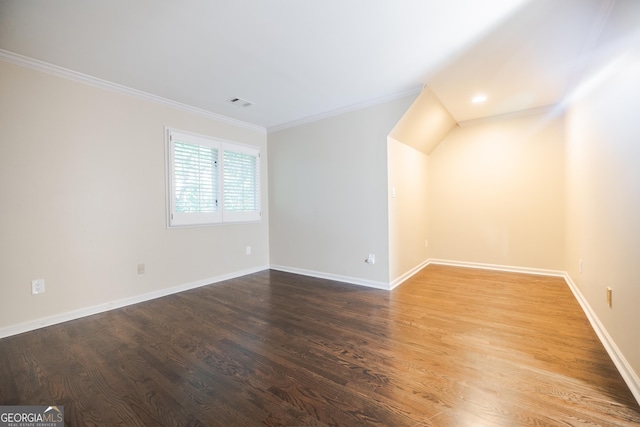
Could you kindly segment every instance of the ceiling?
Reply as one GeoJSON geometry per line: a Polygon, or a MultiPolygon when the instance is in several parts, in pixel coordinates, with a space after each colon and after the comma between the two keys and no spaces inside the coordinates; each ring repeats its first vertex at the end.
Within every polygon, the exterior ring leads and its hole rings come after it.
{"type": "Polygon", "coordinates": [[[458,122],[559,103],[579,75],[599,28],[615,0],[270,0],[108,0],[0,0],[0,49],[58,66],[237,120],[273,130],[419,91],[426,84],[458,122]],[[483,105],[472,105],[470,98],[481,91],[489,97],[483,105]],[[237,96],[255,104],[244,108],[226,101],[237,96]]]}

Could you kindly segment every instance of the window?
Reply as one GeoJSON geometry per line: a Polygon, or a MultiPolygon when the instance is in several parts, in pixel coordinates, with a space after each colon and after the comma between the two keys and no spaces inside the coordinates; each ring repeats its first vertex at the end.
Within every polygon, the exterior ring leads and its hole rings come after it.
{"type": "Polygon", "coordinates": [[[259,221],[261,216],[260,207],[260,151],[256,148],[227,142],[171,129],[167,129],[168,187],[168,227],[212,224],[228,222],[240,222],[259,221]]]}
{"type": "Polygon", "coordinates": [[[259,154],[256,149],[245,147],[224,144],[223,149],[223,209],[225,220],[234,221],[251,221],[255,212],[259,212],[259,181],[257,173],[258,169],[259,154]]]}

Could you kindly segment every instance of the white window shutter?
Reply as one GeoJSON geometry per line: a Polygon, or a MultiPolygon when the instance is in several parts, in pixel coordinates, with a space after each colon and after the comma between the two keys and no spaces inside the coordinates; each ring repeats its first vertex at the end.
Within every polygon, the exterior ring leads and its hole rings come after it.
{"type": "Polygon", "coordinates": [[[167,129],[167,187],[168,227],[175,227],[197,225],[207,225],[225,222],[252,222],[261,220],[260,182],[260,153],[257,148],[218,140],[181,131],[167,129]]]}
{"type": "Polygon", "coordinates": [[[255,221],[260,220],[260,154],[258,149],[234,144],[223,143],[223,218],[224,222],[255,221]]]}
{"type": "Polygon", "coordinates": [[[171,193],[170,226],[206,224],[221,222],[220,192],[220,143],[207,139],[170,130],[170,156],[171,168],[170,189],[171,193]]]}

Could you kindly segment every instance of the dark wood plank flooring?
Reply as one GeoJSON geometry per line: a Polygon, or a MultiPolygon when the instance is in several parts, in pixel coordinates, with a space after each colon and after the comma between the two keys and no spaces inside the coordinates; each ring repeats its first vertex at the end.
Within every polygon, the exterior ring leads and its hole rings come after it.
{"type": "Polygon", "coordinates": [[[395,290],[390,292],[274,271],[263,272],[0,340],[0,405],[64,405],[66,426],[362,426],[628,426],[640,424],[640,409],[563,280],[557,278],[431,265],[395,290]]]}

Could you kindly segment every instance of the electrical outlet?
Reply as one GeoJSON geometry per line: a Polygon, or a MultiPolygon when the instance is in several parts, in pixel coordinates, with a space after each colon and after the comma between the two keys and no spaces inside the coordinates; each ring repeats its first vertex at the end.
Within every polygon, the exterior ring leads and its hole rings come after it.
{"type": "Polygon", "coordinates": [[[428,240],[425,240],[424,244],[426,249],[427,247],[428,249],[428,240]]]}
{"type": "Polygon", "coordinates": [[[606,295],[607,305],[610,307],[612,307],[612,289],[609,287],[607,287],[606,295]]]}
{"type": "Polygon", "coordinates": [[[583,273],[583,261],[581,258],[579,261],[579,273],[583,273]]]}
{"type": "Polygon", "coordinates": [[[252,250],[251,246],[246,246],[245,250],[245,254],[247,255],[251,255],[252,251],[252,250]]]}
{"type": "Polygon", "coordinates": [[[42,293],[46,292],[45,291],[45,280],[43,279],[35,279],[37,280],[32,280],[31,284],[32,286],[32,294],[34,295],[42,293]]]}
{"type": "Polygon", "coordinates": [[[140,275],[145,274],[145,264],[143,263],[137,265],[137,274],[140,275]]]}
{"type": "Polygon", "coordinates": [[[365,262],[369,264],[375,264],[375,254],[369,254],[365,262]]]}

